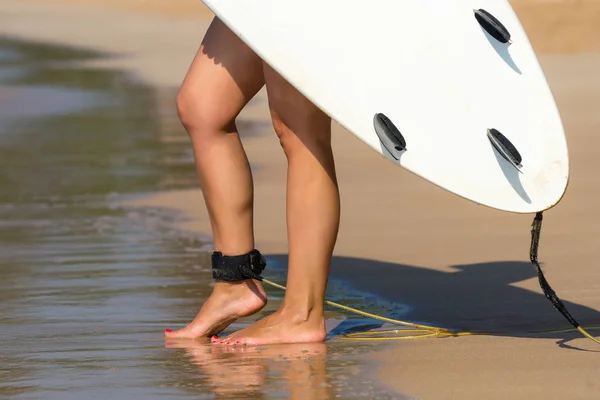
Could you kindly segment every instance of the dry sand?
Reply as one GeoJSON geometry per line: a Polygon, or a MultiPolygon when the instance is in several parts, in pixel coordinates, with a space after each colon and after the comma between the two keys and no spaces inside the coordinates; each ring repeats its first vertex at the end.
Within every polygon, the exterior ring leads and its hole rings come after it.
{"type": "MultiPolygon", "coordinates": [[[[585,51],[600,51],[600,23],[600,1],[594,0],[510,0],[526,30],[534,47],[538,51],[548,53],[575,53],[585,51]]],[[[210,10],[199,0],[21,0],[22,3],[39,4],[58,4],[72,6],[79,6],[83,5],[101,10],[112,9],[141,12],[171,17],[193,17],[206,18],[212,16],[210,10]]]]}
{"type": "MultiPolygon", "coordinates": [[[[398,342],[377,357],[382,360],[381,377],[389,386],[422,399],[537,399],[545,398],[596,399],[599,391],[600,360],[595,353],[599,348],[577,334],[543,334],[538,338],[526,338],[523,332],[570,327],[541,294],[532,268],[528,261],[530,216],[509,214],[481,207],[452,195],[395,166],[366,148],[353,136],[334,124],[334,148],[339,174],[343,211],[341,229],[332,269],[333,276],[349,280],[356,287],[414,307],[407,319],[437,322],[444,326],[504,332],[505,336],[434,339],[398,342]]],[[[532,39],[557,100],[568,136],[572,169],[571,183],[563,202],[545,214],[540,254],[547,277],[577,319],[584,325],[600,325],[600,273],[597,267],[596,248],[600,243],[599,217],[600,185],[596,173],[600,168],[598,153],[600,123],[600,55],[592,51],[600,50],[599,5],[591,1],[512,1],[532,39]]],[[[2,0],[0,32],[30,39],[48,40],[91,47],[119,55],[102,64],[113,68],[129,68],[146,81],[160,85],[178,85],[206,27],[206,12],[198,1],[197,15],[191,16],[192,1],[170,1],[169,12],[162,16],[158,1],[112,1],[88,0],[76,1],[77,6],[60,5],[68,0],[2,0]]],[[[243,138],[249,159],[260,168],[255,172],[256,197],[256,232],[259,249],[270,255],[285,255],[285,160],[269,126],[264,135],[243,138]]],[[[179,192],[160,193],[138,201],[136,205],[172,207],[185,211],[190,221],[181,228],[203,233],[211,232],[199,189],[179,192]]],[[[240,119],[268,122],[263,91],[242,114],[240,119]]]]}
{"type": "Polygon", "coordinates": [[[169,17],[189,17],[208,18],[213,15],[207,7],[199,0],[22,0],[23,3],[36,4],[75,6],[85,5],[88,9],[115,10],[141,12],[148,14],[157,14],[169,17]]]}

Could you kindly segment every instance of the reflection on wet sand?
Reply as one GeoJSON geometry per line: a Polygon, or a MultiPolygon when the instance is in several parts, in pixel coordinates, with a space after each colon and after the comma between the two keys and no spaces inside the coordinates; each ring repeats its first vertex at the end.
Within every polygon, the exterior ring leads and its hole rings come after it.
{"type": "Polygon", "coordinates": [[[331,399],[335,398],[354,399],[407,399],[412,397],[396,391],[391,391],[377,381],[374,377],[379,365],[367,356],[385,346],[382,342],[350,342],[336,340],[332,338],[323,343],[287,344],[263,346],[222,346],[210,345],[209,340],[168,340],[165,344],[168,356],[173,362],[168,364],[164,374],[170,377],[172,384],[192,390],[197,394],[199,388],[202,394],[217,398],[248,399],[274,398],[297,399],[331,399]]]}
{"type": "MultiPolygon", "coordinates": [[[[161,333],[167,323],[183,324],[211,292],[210,256],[198,234],[188,235],[174,229],[178,214],[161,209],[120,207],[124,199],[152,191],[198,187],[189,141],[172,110],[176,89],[144,87],[122,71],[89,69],[79,62],[96,55],[61,46],[50,46],[0,38],[0,101],[11,100],[10,119],[0,118],[0,156],[4,169],[0,177],[0,299],[3,308],[0,314],[0,398],[9,398],[186,398],[212,391],[211,397],[260,398],[331,398],[333,393],[344,398],[387,398],[388,391],[371,382],[372,363],[362,355],[374,351],[377,346],[323,344],[249,349],[213,348],[190,342],[184,351],[192,357],[191,365],[179,356],[180,348],[165,350],[161,333]]],[[[256,318],[277,308],[281,293],[272,293],[270,304],[256,318]]],[[[348,303],[355,301],[346,290],[332,290],[338,300],[348,303]]],[[[251,120],[241,127],[250,135],[261,129],[251,120]]]]}
{"type": "Polygon", "coordinates": [[[257,347],[253,346],[212,346],[207,342],[203,342],[187,340],[168,342],[165,347],[184,349],[189,358],[200,370],[210,383],[210,390],[216,395],[237,398],[243,397],[256,398],[263,398],[268,392],[273,393],[274,389],[269,383],[271,377],[280,377],[277,389],[286,391],[288,399],[330,399],[336,396],[326,372],[327,346],[323,343],[315,343],[257,347]]]}

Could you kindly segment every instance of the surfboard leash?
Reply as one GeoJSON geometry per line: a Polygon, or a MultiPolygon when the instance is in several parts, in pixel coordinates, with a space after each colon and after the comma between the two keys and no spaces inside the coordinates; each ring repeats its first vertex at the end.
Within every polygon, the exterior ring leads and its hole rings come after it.
{"type": "Polygon", "coordinates": [[[543,216],[543,212],[537,212],[531,226],[530,262],[536,267],[539,284],[545,296],[552,304],[569,322],[572,326],[584,335],[595,342],[600,344],[600,340],[594,337],[583,328],[568,311],[563,303],[548,283],[539,264],[538,259],[539,240],[540,240],[543,216]]]}
{"type": "MultiPolygon", "coordinates": [[[[406,329],[376,330],[370,331],[349,333],[338,337],[338,339],[345,340],[405,340],[410,339],[456,337],[479,335],[494,335],[494,332],[468,331],[459,331],[403,321],[385,317],[360,310],[341,304],[326,300],[324,304],[340,309],[380,321],[410,328],[406,329]],[[393,334],[398,336],[375,336],[393,334]]],[[[600,344],[600,340],[594,337],[583,328],[568,311],[563,303],[548,283],[539,264],[538,257],[539,244],[543,217],[542,212],[537,212],[531,226],[530,260],[536,269],[539,283],[545,296],[553,305],[569,322],[575,329],[594,342],[600,344]]],[[[282,290],[286,290],[285,286],[278,284],[267,279],[263,279],[264,283],[282,290]]],[[[572,329],[562,329],[536,333],[559,333],[572,331],[572,329]]],[[[588,329],[600,329],[600,327],[592,327],[588,329]]]]}

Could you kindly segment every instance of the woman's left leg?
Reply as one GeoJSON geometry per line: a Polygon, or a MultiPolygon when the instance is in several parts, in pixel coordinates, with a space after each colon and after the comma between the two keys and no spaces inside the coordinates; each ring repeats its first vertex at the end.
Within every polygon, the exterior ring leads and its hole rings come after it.
{"type": "Polygon", "coordinates": [[[324,299],[331,259],[338,232],[340,216],[340,201],[331,142],[331,119],[303,96],[292,86],[268,66],[264,64],[265,79],[274,128],[279,138],[288,161],[287,188],[287,216],[289,255],[287,290],[280,309],[273,314],[223,339],[213,339],[214,344],[262,344],[324,341],[326,335],[323,315],[324,299]]]}

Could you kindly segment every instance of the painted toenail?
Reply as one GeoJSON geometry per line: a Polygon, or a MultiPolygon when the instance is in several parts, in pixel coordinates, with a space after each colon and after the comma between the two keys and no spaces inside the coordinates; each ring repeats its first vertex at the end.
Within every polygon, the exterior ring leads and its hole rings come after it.
{"type": "Polygon", "coordinates": [[[170,329],[166,329],[165,331],[166,333],[170,333],[173,331],[170,329]]]}

